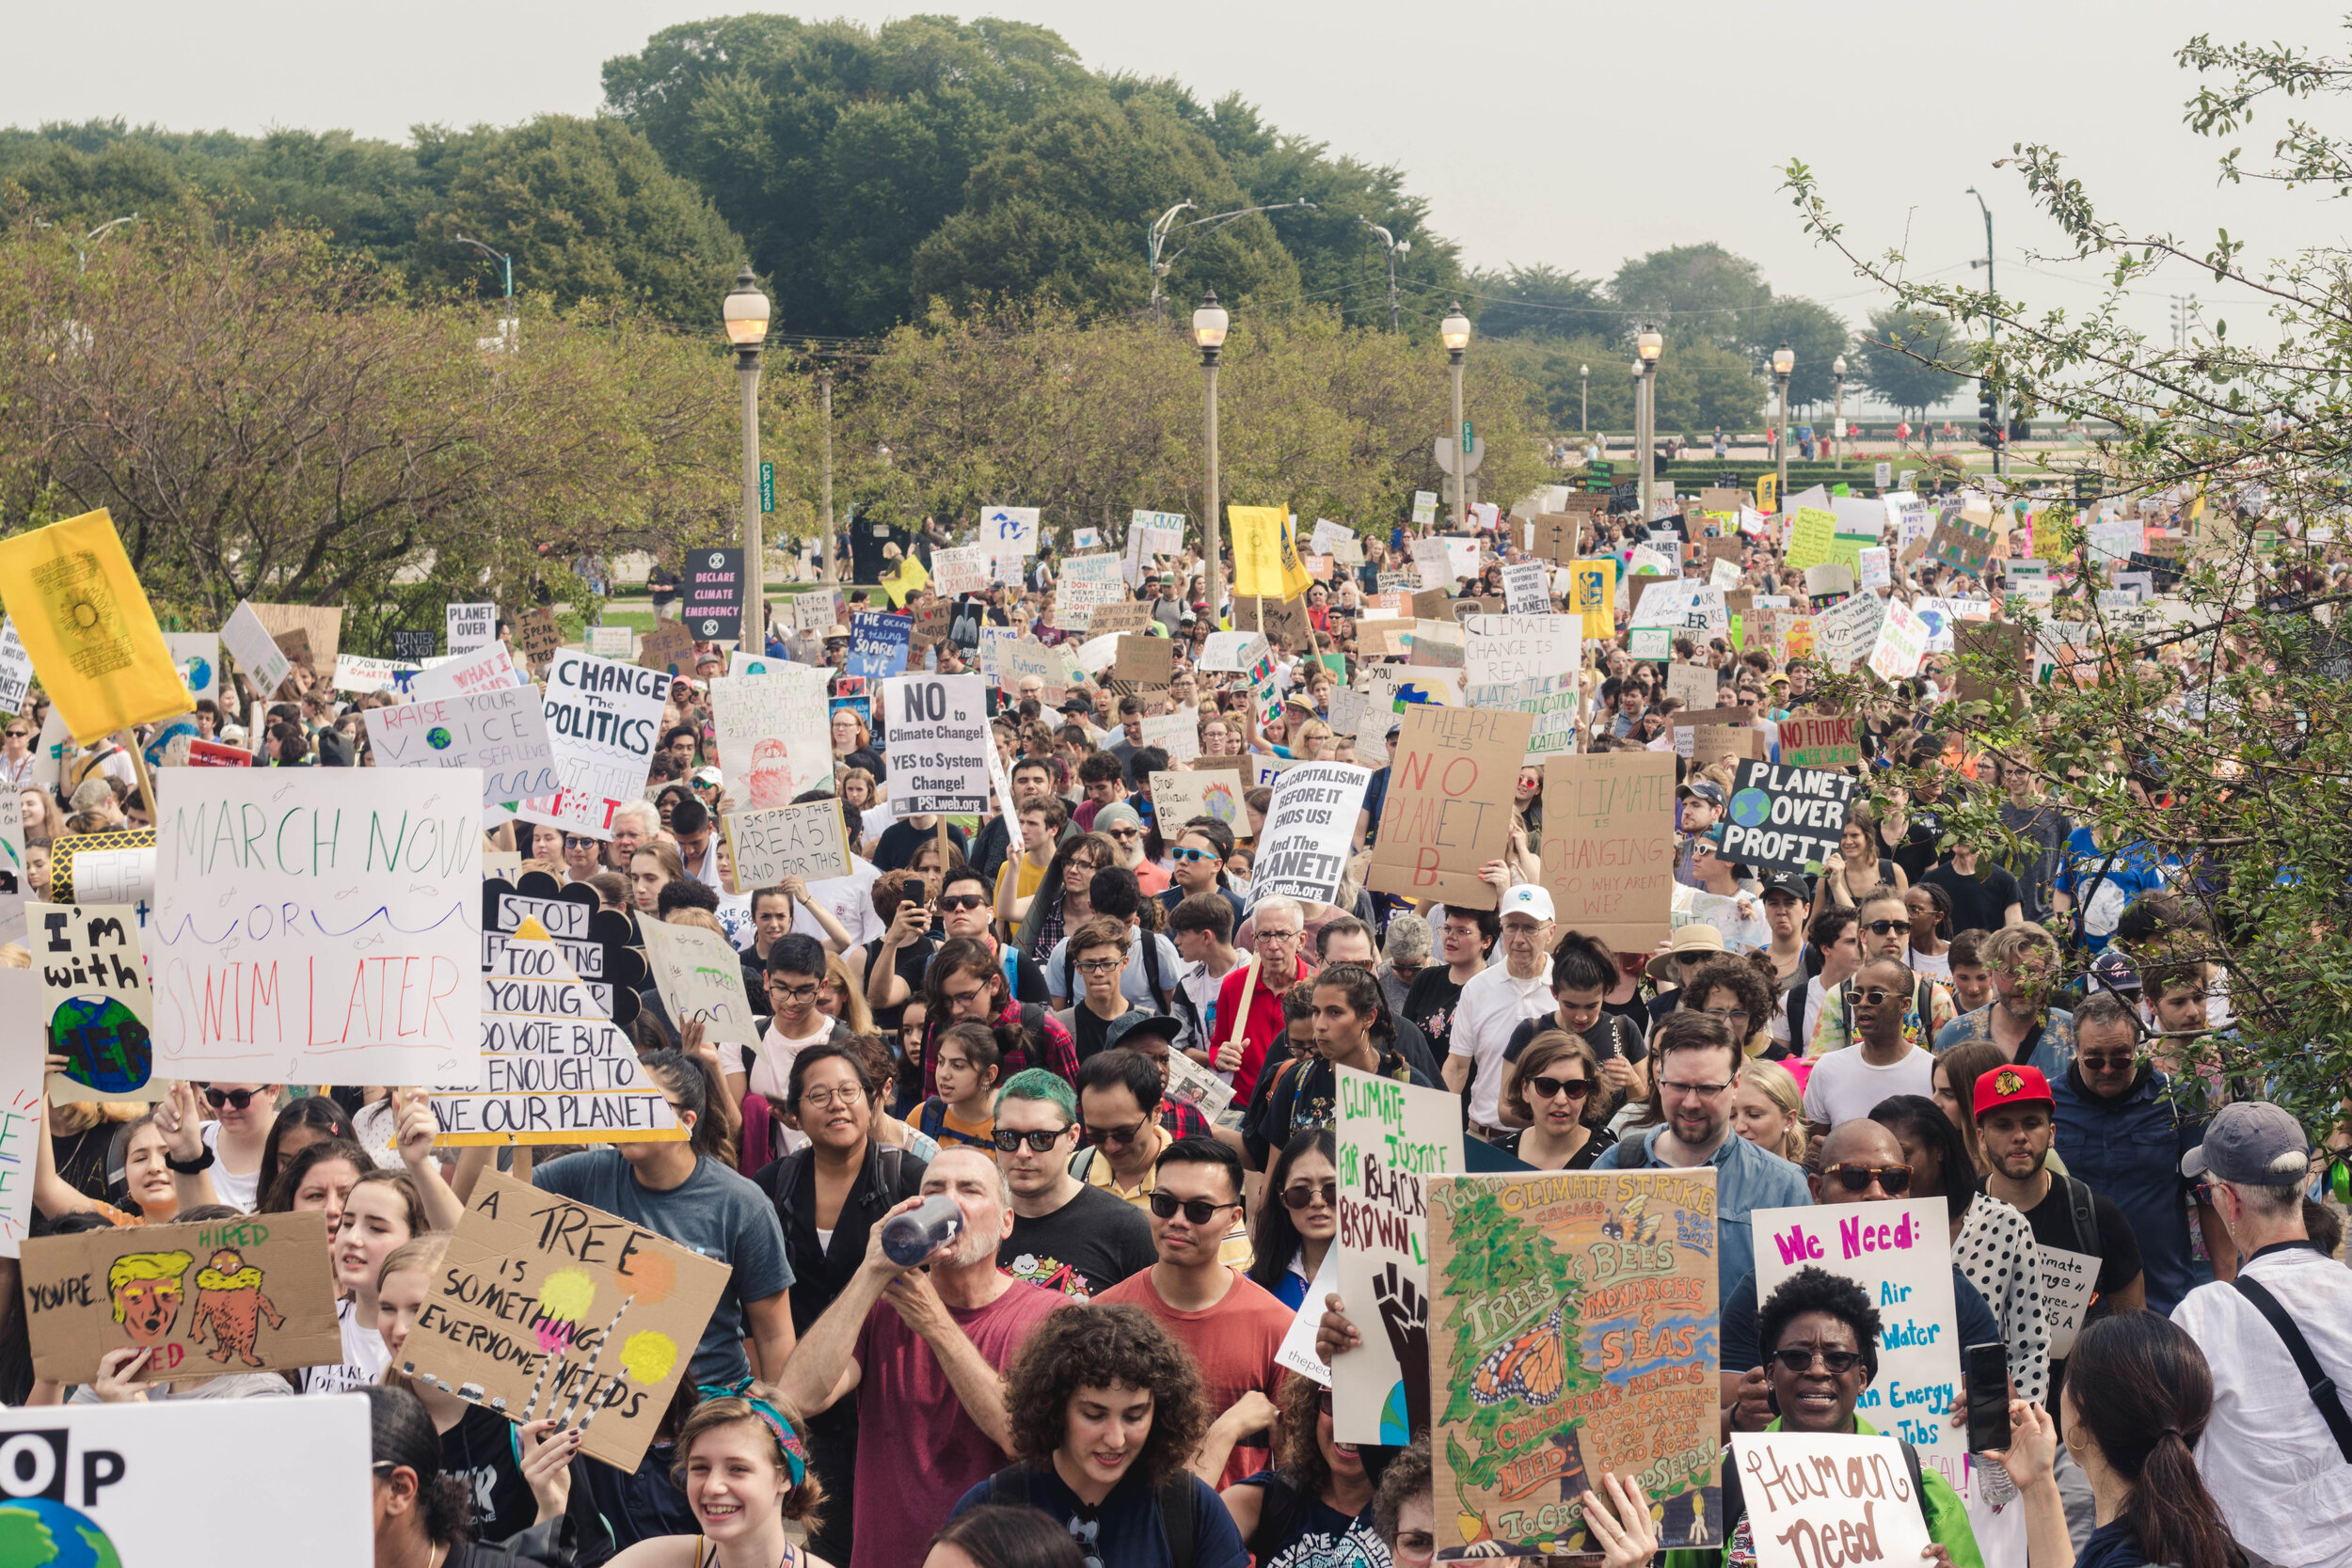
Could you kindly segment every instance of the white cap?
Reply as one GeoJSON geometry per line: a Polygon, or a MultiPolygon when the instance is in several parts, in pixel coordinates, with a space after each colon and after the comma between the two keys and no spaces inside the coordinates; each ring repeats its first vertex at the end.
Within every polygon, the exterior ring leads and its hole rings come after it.
{"type": "Polygon", "coordinates": [[[1517,913],[1528,915],[1541,922],[1549,922],[1556,918],[1553,902],[1548,891],[1540,886],[1523,883],[1510,887],[1502,895],[1498,911],[1499,917],[1517,913]]]}

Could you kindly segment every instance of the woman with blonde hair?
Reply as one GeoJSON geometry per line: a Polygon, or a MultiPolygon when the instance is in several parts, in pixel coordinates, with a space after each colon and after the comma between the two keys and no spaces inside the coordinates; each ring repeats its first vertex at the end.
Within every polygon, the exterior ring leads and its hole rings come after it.
{"type": "Polygon", "coordinates": [[[1852,805],[1836,850],[1827,857],[1816,889],[1814,911],[1816,915],[1829,909],[1855,909],[1874,887],[1883,883],[1898,894],[1908,892],[1909,880],[1899,865],[1882,853],[1877,815],[1867,804],[1858,801],[1852,805]]]}
{"type": "Polygon", "coordinates": [[[1792,1163],[1802,1163],[1806,1144],[1800,1086],[1792,1073],[1777,1060],[1750,1059],[1743,1066],[1732,1106],[1731,1126],[1735,1134],[1764,1149],[1792,1163]]]}
{"type": "Polygon", "coordinates": [[[808,1467],[801,1420],[775,1389],[749,1378],[727,1392],[711,1388],[685,1419],[676,1437],[672,1479],[682,1490],[700,1528],[697,1534],[657,1537],[641,1541],[610,1560],[612,1568],[828,1568],[824,1562],[787,1536],[787,1522],[809,1524],[824,1501],[823,1487],[808,1467]]]}
{"type": "Polygon", "coordinates": [[[841,956],[828,951],[826,958],[826,973],[820,984],[816,1005],[818,1012],[842,1023],[853,1034],[864,1035],[875,1033],[874,1022],[862,987],[858,985],[841,956]]]}
{"type": "MultiPolygon", "coordinates": [[[[851,767],[840,770],[835,787],[844,804],[854,806],[861,815],[861,823],[872,819],[881,802],[874,775],[862,767],[851,767]]],[[[859,856],[870,859],[879,838],[879,832],[862,833],[854,851],[859,856]]]]}

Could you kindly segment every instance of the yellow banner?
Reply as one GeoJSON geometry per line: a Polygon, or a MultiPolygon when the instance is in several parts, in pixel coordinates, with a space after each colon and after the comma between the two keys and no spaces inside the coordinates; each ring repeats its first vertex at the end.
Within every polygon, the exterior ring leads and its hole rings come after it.
{"type": "Polygon", "coordinates": [[[1756,484],[1758,510],[1769,516],[1775,512],[1777,473],[1768,473],[1758,476],[1756,484]]]}
{"type": "Polygon", "coordinates": [[[930,583],[930,575],[919,560],[910,553],[901,562],[897,575],[880,578],[880,583],[888,595],[894,608],[902,608],[914,592],[930,583]]]}
{"type": "Polygon", "coordinates": [[[104,509],[0,541],[0,595],[33,662],[35,673],[78,744],[89,744],[119,729],[189,712],[196,704],[180,676],[146,595],[104,509]]]}
{"type": "Polygon", "coordinates": [[[1312,580],[1298,553],[1286,507],[1229,506],[1226,510],[1232,539],[1235,597],[1250,596],[1290,599],[1305,593],[1312,580]]]}
{"type": "Polygon", "coordinates": [[[1614,636],[1614,588],[1618,562],[1613,558],[1574,560],[1570,565],[1572,594],[1569,609],[1582,617],[1582,635],[1586,640],[1606,641],[1614,636]]]}

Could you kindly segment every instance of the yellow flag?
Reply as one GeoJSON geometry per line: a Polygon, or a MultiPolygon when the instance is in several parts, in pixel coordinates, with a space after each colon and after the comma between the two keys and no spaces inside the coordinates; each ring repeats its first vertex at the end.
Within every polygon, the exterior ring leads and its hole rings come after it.
{"type": "Polygon", "coordinates": [[[1768,515],[1775,513],[1777,473],[1759,475],[1756,482],[1757,509],[1768,515]]]}
{"type": "Polygon", "coordinates": [[[78,744],[89,744],[117,730],[188,712],[195,706],[107,512],[102,509],[0,542],[0,595],[33,662],[37,675],[78,744]]]}
{"type": "Polygon", "coordinates": [[[1614,559],[1577,559],[1570,564],[1571,587],[1570,611],[1582,616],[1582,636],[1588,640],[1606,641],[1615,634],[1614,595],[1617,562],[1614,559]]]}
{"type": "Polygon", "coordinates": [[[1234,562],[1234,596],[1288,599],[1306,593],[1312,580],[1298,552],[1286,507],[1227,507],[1227,515],[1232,537],[1234,562]]]}
{"type": "Polygon", "coordinates": [[[910,553],[902,561],[896,576],[882,578],[881,582],[895,608],[903,607],[913,593],[930,582],[930,575],[919,560],[910,553]]]}

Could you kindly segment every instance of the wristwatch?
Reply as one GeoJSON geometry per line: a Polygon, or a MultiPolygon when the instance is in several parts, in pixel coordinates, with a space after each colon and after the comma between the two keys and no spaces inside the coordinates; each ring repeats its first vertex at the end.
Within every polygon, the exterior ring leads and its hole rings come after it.
{"type": "Polygon", "coordinates": [[[183,1161],[167,1152],[165,1162],[168,1170],[178,1174],[195,1175],[209,1169],[215,1162],[215,1150],[208,1146],[203,1148],[199,1158],[188,1161],[183,1161]]]}

